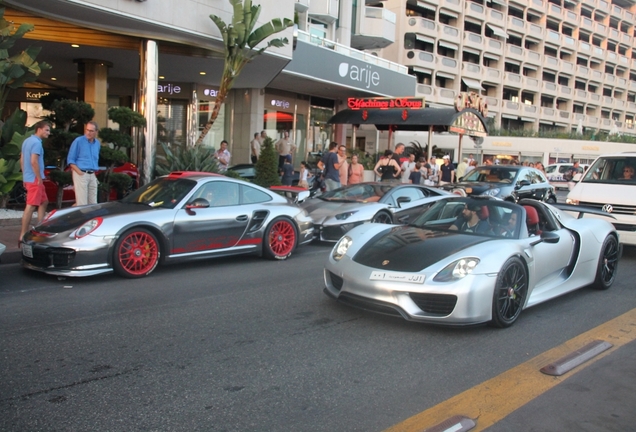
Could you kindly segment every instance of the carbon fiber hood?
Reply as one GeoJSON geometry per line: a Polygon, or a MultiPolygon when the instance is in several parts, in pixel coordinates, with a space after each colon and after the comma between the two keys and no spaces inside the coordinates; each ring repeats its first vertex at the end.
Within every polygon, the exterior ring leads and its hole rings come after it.
{"type": "Polygon", "coordinates": [[[383,232],[377,235],[365,244],[353,257],[353,261],[368,267],[384,270],[407,272],[417,272],[423,270],[441,260],[469,247],[492,240],[491,238],[455,232],[433,231],[414,227],[400,226],[383,232]]]}
{"type": "Polygon", "coordinates": [[[81,207],[64,215],[57,217],[40,225],[38,228],[39,231],[54,233],[59,233],[74,229],[86,222],[94,218],[128,214],[149,211],[154,209],[146,205],[116,202],[104,203],[81,207]]]}

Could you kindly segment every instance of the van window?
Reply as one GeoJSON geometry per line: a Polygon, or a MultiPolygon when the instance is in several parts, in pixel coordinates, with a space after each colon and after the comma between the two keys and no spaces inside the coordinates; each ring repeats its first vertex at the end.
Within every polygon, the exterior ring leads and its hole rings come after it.
{"type": "Polygon", "coordinates": [[[600,157],[587,171],[582,181],[586,183],[630,184],[636,185],[636,157],[628,157],[614,156],[612,157],[600,157]]]}

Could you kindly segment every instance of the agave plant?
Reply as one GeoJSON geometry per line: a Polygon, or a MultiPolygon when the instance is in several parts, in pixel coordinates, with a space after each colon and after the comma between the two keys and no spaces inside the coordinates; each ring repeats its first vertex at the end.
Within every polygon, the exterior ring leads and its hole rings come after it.
{"type": "Polygon", "coordinates": [[[272,35],[280,32],[293,25],[293,21],[289,19],[274,19],[254,30],[261,10],[261,6],[252,4],[251,0],[229,0],[234,11],[231,23],[227,24],[219,17],[215,15],[209,16],[218,28],[223,38],[225,59],[223,72],[219,89],[212,112],[209,119],[196,142],[197,147],[201,144],[217,117],[221,107],[225,100],[230,89],[242,70],[252,59],[261,54],[269,47],[281,47],[288,43],[287,38],[278,38],[268,41],[266,46],[256,49],[259,44],[272,35]]]}
{"type": "Polygon", "coordinates": [[[192,171],[218,173],[219,171],[217,162],[214,156],[214,148],[201,146],[185,147],[179,145],[173,146],[164,143],[160,143],[166,156],[158,155],[155,169],[157,176],[166,175],[174,171],[192,171]]]}

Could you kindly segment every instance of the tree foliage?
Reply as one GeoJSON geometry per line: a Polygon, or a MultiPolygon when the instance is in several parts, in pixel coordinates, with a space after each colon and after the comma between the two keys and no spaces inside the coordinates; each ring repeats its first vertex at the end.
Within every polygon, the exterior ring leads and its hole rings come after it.
{"type": "Polygon", "coordinates": [[[259,158],[255,166],[255,177],[253,182],[258,185],[267,188],[281,184],[280,175],[278,169],[278,154],[274,148],[273,141],[269,136],[264,140],[259,158]]]}
{"type": "Polygon", "coordinates": [[[261,5],[253,5],[251,0],[229,0],[233,7],[233,14],[232,21],[227,24],[219,17],[215,15],[209,16],[219,30],[223,39],[225,56],[223,72],[219,89],[212,112],[209,119],[197,140],[196,145],[201,144],[216,119],[229,91],[232,87],[235,79],[239,76],[243,68],[251,61],[270,47],[282,47],[289,42],[286,38],[277,38],[269,40],[265,46],[257,49],[255,48],[269,37],[284,30],[293,25],[293,21],[289,19],[274,19],[254,30],[260,14],[261,5]]]}
{"type": "Polygon", "coordinates": [[[155,169],[157,176],[167,175],[171,172],[178,171],[191,171],[217,173],[219,172],[217,160],[214,157],[215,150],[213,148],[201,146],[185,147],[178,145],[171,146],[164,143],[160,143],[164,151],[165,155],[157,155],[157,159],[155,169]]]}
{"type": "Polygon", "coordinates": [[[41,72],[52,68],[45,62],[39,63],[35,60],[41,49],[38,47],[29,47],[20,53],[10,56],[9,51],[25,34],[34,30],[33,24],[22,23],[16,31],[13,22],[7,21],[4,17],[5,8],[0,6],[0,118],[1,118],[5,103],[10,90],[23,87],[25,83],[36,81],[41,72]]]}

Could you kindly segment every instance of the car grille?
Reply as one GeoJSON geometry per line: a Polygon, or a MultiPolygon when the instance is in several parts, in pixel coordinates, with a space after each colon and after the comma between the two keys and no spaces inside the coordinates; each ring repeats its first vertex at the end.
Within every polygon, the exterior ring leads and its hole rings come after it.
{"type": "MultiPolygon", "coordinates": [[[[610,204],[612,207],[612,211],[610,214],[632,215],[636,215],[636,206],[628,205],[610,204]]],[[[583,207],[587,207],[599,210],[603,210],[603,208],[607,203],[584,202],[582,201],[578,204],[583,207]]]]}
{"type": "Polygon", "coordinates": [[[38,267],[44,268],[59,267],[69,267],[74,260],[76,252],[72,249],[62,248],[46,248],[44,249],[33,247],[33,258],[28,258],[23,255],[22,257],[24,261],[38,267]]]}
{"type": "Polygon", "coordinates": [[[337,241],[343,236],[346,231],[342,226],[338,225],[339,226],[334,226],[322,227],[320,234],[322,240],[327,241],[337,241]]]}
{"type": "Polygon", "coordinates": [[[454,295],[434,294],[414,293],[410,292],[409,295],[415,304],[424,312],[435,315],[446,316],[451,314],[457,302],[457,297],[454,295]]]}
{"type": "Polygon", "coordinates": [[[361,309],[390,316],[404,317],[406,320],[409,316],[397,306],[379,301],[366,298],[351,293],[343,292],[338,298],[339,302],[361,309]]]}
{"type": "Polygon", "coordinates": [[[331,282],[335,289],[339,291],[342,287],[344,282],[343,278],[340,277],[333,273],[329,271],[329,274],[331,282]]]}

